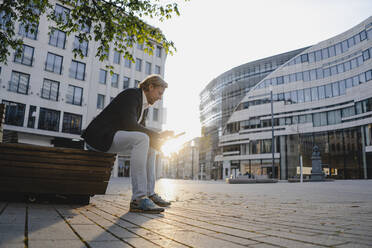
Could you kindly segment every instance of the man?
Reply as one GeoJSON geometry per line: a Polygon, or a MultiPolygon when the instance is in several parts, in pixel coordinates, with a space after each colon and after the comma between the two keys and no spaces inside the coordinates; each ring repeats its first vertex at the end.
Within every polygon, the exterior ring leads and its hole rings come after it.
{"type": "Polygon", "coordinates": [[[164,140],[168,137],[174,135],[173,131],[156,132],[145,127],[145,121],[149,107],[162,98],[164,92],[168,85],[159,75],[150,75],[141,82],[138,86],[140,88],[130,88],[123,91],[116,97],[111,102],[88,126],[82,135],[89,148],[100,151],[125,155],[131,154],[132,199],[130,205],[130,212],[158,213],[163,212],[165,207],[171,204],[164,200],[154,192],[155,182],[155,163],[156,153],[155,149],[159,150],[164,140]]]}

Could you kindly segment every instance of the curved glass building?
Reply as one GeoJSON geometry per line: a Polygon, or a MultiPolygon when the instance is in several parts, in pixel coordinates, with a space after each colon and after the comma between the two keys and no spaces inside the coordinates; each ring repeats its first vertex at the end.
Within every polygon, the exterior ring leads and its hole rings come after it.
{"type": "Polygon", "coordinates": [[[355,179],[372,178],[372,32],[372,17],[371,17],[346,32],[312,46],[303,51],[278,68],[261,81],[245,95],[225,125],[222,136],[219,141],[219,145],[222,149],[222,155],[216,157],[215,161],[223,162],[224,176],[247,172],[259,175],[272,175],[272,168],[274,168],[274,175],[280,179],[288,179],[298,176],[301,155],[305,174],[311,174],[311,158],[313,146],[317,145],[320,149],[323,169],[328,177],[343,179],[355,179]],[[274,167],[272,162],[272,147],[274,147],[274,167]],[[273,101],[273,112],[270,106],[273,101]]]}
{"type": "Polygon", "coordinates": [[[218,140],[222,133],[223,127],[233,112],[234,108],[238,105],[247,92],[255,86],[259,82],[282,65],[307,48],[302,48],[296,50],[272,56],[243,64],[223,73],[209,83],[200,94],[200,118],[202,126],[202,132],[204,139],[201,140],[200,160],[200,167],[202,171],[198,172],[207,179],[221,177],[221,167],[217,163],[213,163],[214,157],[219,154],[218,140]]]}

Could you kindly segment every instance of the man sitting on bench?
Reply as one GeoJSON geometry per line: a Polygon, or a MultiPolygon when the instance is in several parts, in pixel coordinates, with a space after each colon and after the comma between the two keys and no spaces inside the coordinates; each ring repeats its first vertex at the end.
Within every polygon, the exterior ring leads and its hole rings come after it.
{"type": "Polygon", "coordinates": [[[161,99],[165,90],[168,85],[159,75],[150,75],[141,82],[138,86],[140,88],[130,88],[123,91],[115,97],[107,107],[94,119],[90,123],[82,135],[88,146],[94,150],[125,155],[131,154],[130,164],[131,164],[132,199],[130,205],[130,212],[158,213],[163,212],[165,207],[170,205],[170,202],[164,200],[154,192],[155,182],[155,166],[156,150],[159,150],[163,142],[169,137],[174,136],[174,132],[170,131],[156,132],[145,127],[145,122],[149,106],[153,105],[156,101],[161,99]]]}

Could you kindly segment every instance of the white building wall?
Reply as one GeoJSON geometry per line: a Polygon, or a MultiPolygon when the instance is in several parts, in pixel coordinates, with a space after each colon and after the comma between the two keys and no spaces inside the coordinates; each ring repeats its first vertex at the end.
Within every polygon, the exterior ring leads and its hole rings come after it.
{"type": "MultiPolygon", "coordinates": [[[[63,113],[68,112],[68,113],[77,114],[82,116],[82,129],[84,129],[89,123],[101,110],[97,109],[97,94],[101,94],[105,95],[105,107],[110,103],[110,97],[114,97],[123,90],[123,80],[124,76],[129,77],[131,81],[129,87],[134,87],[134,80],[142,81],[147,75],[145,72],[146,61],[150,62],[152,66],[152,73],[155,73],[155,65],[161,66],[161,75],[164,76],[164,71],[166,56],[164,49],[162,49],[160,58],[155,55],[149,55],[138,49],[136,46],[131,49],[133,57],[142,59],[142,68],[141,72],[136,71],[134,62],[130,69],[124,66],[124,59],[122,56],[119,65],[113,63],[113,47],[111,47],[108,60],[101,62],[95,55],[99,44],[94,41],[90,41],[88,47],[88,55],[82,59],[79,57],[75,58],[72,52],[73,48],[73,43],[75,39],[74,35],[67,37],[64,49],[49,45],[49,26],[53,26],[53,23],[47,21],[46,15],[41,16],[36,40],[24,37],[24,44],[35,48],[32,67],[14,62],[14,50],[8,58],[7,65],[0,64],[1,69],[0,80],[0,103],[2,100],[25,104],[26,107],[23,126],[4,125],[4,129],[18,132],[19,142],[43,145],[48,146],[52,146],[51,142],[55,137],[59,137],[71,139],[81,139],[80,135],[74,134],[62,133],[63,113]],[[38,123],[40,108],[46,108],[60,111],[59,131],[50,131],[38,129],[38,123]],[[11,79],[12,71],[22,72],[30,75],[29,88],[29,94],[25,95],[9,91],[9,82],[11,79]],[[58,102],[41,98],[41,91],[44,79],[48,79],[60,82],[58,102]],[[62,72],[61,75],[44,70],[48,52],[63,56],[62,72]],[[67,88],[69,84],[83,88],[82,106],[79,106],[66,103],[67,88]],[[111,74],[108,72],[105,86],[98,82],[100,69],[106,69],[104,65],[113,65],[115,73],[119,74],[119,83],[118,88],[111,87],[111,74]],[[69,71],[73,59],[86,64],[84,81],[79,80],[69,77],[69,71]],[[35,124],[35,128],[28,128],[27,124],[30,105],[37,106],[35,124]]],[[[152,107],[149,113],[147,126],[157,130],[161,130],[164,119],[162,115],[164,112],[163,101],[158,101],[153,107],[158,108],[158,121],[153,120],[153,113],[152,107]]],[[[63,5],[58,1],[50,1],[53,6],[57,3],[63,5]]],[[[18,35],[19,25],[15,25],[16,32],[18,35]]]]}

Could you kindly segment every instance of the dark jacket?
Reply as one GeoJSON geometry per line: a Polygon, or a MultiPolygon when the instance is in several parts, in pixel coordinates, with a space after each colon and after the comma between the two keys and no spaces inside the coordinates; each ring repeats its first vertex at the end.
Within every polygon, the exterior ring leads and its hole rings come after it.
{"type": "Polygon", "coordinates": [[[146,109],[140,124],[138,122],[142,109],[142,90],[139,88],[131,88],[123,91],[113,99],[109,105],[105,108],[102,111],[97,117],[92,120],[88,126],[83,132],[81,136],[90,146],[98,150],[105,152],[110,148],[113,141],[113,138],[116,132],[121,130],[128,131],[137,131],[145,133],[150,137],[150,144],[157,149],[157,143],[159,139],[159,133],[145,127],[145,120],[147,113],[146,109]]]}

